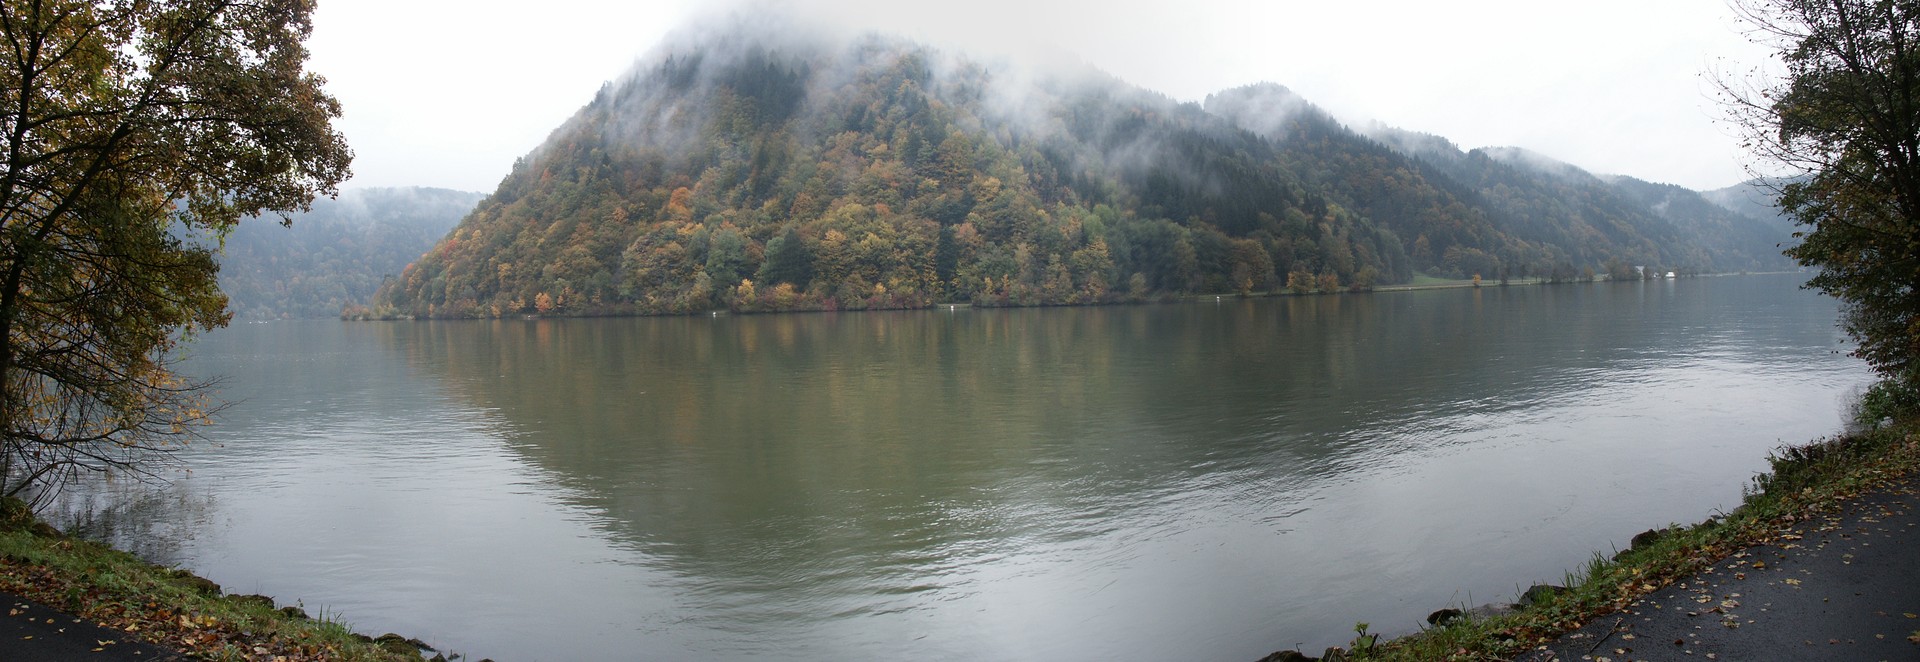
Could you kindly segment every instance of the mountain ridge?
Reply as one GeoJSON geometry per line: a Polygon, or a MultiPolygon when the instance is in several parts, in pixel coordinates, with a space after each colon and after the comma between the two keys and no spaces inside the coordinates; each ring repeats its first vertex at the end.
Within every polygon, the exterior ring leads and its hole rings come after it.
{"type": "Polygon", "coordinates": [[[346,188],[337,198],[315,200],[310,211],[294,216],[289,227],[263,221],[239,224],[225,239],[218,257],[220,286],[237,320],[336,317],[347,307],[365,305],[388,275],[398,275],[408,263],[443,237],[481,199],[483,194],[425,187],[346,188]]]}
{"type": "Polygon", "coordinates": [[[374,312],[382,316],[483,317],[523,314],[624,314],[918,307],[949,300],[989,305],[1085,304],[1205,292],[1328,291],[1410,280],[1416,271],[1444,275],[1572,277],[1636,264],[1689,272],[1759,268],[1784,261],[1758,252],[1741,217],[1690,192],[1619,186],[1577,168],[1512,150],[1460,150],[1445,139],[1386,128],[1362,135],[1277,84],[1249,85],[1186,104],[1101,73],[1014,73],[897,38],[869,35],[843,43],[723,32],[710,40],[678,43],[607,86],[527,157],[449,235],[375,295],[374,312]],[[1734,232],[1741,242],[1721,242],[1712,233],[1734,232]]]}

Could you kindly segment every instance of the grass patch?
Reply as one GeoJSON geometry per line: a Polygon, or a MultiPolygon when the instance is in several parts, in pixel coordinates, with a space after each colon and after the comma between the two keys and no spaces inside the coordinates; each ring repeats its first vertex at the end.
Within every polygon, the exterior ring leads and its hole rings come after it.
{"type": "Polygon", "coordinates": [[[1552,641],[1597,617],[1622,609],[1637,598],[1708,568],[1717,560],[1749,546],[1771,542],[1811,514],[1836,508],[1846,499],[1889,484],[1920,469],[1920,427],[1909,422],[1781,449],[1770,456],[1771,472],[1754,478],[1742,505],[1729,514],[1694,525],[1669,527],[1656,537],[1610,558],[1598,554],[1583,568],[1566,576],[1568,590],[1504,616],[1464,619],[1378,644],[1360,636],[1344,653],[1348,660],[1507,660],[1552,641]]]}
{"type": "Polygon", "coordinates": [[[311,619],[295,608],[277,609],[269,597],[223,595],[216,584],[182,570],[156,566],[102,544],[64,536],[37,520],[15,499],[0,504],[0,589],[10,591],[155,644],[202,659],[221,660],[283,659],[288,660],[420,661],[419,649],[396,637],[382,637],[379,643],[354,633],[346,625],[325,616],[311,619]]]}

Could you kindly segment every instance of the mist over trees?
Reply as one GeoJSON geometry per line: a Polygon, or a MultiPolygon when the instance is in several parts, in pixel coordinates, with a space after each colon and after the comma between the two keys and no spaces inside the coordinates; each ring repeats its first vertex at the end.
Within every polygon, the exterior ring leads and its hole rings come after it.
{"type": "Polygon", "coordinates": [[[246,320],[335,317],[350,307],[364,307],[386,277],[396,277],[405,267],[448,233],[485,195],[477,193],[418,187],[345,189],[337,199],[317,199],[309,212],[297,215],[289,227],[263,223],[244,224],[231,231],[217,259],[220,266],[219,284],[235,317],[246,320]]]}
{"type": "Polygon", "coordinates": [[[1417,271],[1447,277],[1544,275],[1630,263],[1709,272],[1766,266],[1770,257],[1703,243],[1716,240],[1581,172],[1579,181],[1484,154],[1419,155],[1355,133],[1274,85],[1219,94],[1206,105],[1181,103],[1090,70],[1041,72],[989,65],[880,35],[838,40],[740,24],[675,42],[599,94],[511,172],[459,227],[375,295],[372,314],[445,317],[914,307],[949,301],[991,305],[1079,304],[1143,299],[1197,292],[1330,291],[1409,281],[1417,271]]]}
{"type": "Polygon", "coordinates": [[[1699,192],[1703,197],[1721,206],[1752,218],[1759,219],[1774,230],[1773,234],[1793,234],[1796,221],[1778,206],[1779,188],[1789,182],[1775,178],[1755,178],[1729,187],[1699,192]]]}
{"type": "Polygon", "coordinates": [[[1527,150],[1512,147],[1463,150],[1441,137],[1376,125],[1358,134],[1282,86],[1263,84],[1222,92],[1207,99],[1207,109],[1276,141],[1301,171],[1323,173],[1320,179],[1369,216],[1381,220],[1409,240],[1409,252],[1422,270],[1456,277],[1475,272],[1483,275],[1544,276],[1624,264],[1699,272],[1780,268],[1786,265],[1777,244],[1790,240],[1789,233],[1708,200],[1693,190],[1618,176],[1604,177],[1527,150]]]}

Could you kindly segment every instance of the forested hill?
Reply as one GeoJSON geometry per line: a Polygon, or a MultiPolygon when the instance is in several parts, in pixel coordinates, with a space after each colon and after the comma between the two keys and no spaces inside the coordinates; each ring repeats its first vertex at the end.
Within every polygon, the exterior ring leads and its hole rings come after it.
{"type": "Polygon", "coordinates": [[[610,85],[525,159],[461,224],[376,296],[375,314],[443,317],[691,312],[726,307],[743,310],[910,307],[946,301],[1017,305],[1096,302],[1194,292],[1338,289],[1406,281],[1417,271],[1450,276],[1541,275],[1618,263],[1704,271],[1749,268],[1763,258],[1707,246],[1646,205],[1607,187],[1562,182],[1477,152],[1450,159],[1426,159],[1351,132],[1309,106],[1259,110],[1254,97],[1284,90],[1268,85],[1218,95],[1211,108],[1177,102],[1095,72],[1023,76],[900,40],[871,36],[847,42],[786,37],[743,29],[678,43],[610,85]]]}
{"type": "Polygon", "coordinates": [[[1723,271],[1782,268],[1788,264],[1777,245],[1791,238],[1775,224],[1731,211],[1691,190],[1624,177],[1598,177],[1569,164],[1518,148],[1493,148],[1465,151],[1441,137],[1382,127],[1360,136],[1282,86],[1263,83],[1210,96],[1206,108],[1275,141],[1301,172],[1318,172],[1323,181],[1362,212],[1385,223],[1410,240],[1408,251],[1418,264],[1437,263],[1438,271],[1564,276],[1589,269],[1625,273],[1628,265],[1647,265],[1685,271],[1723,271]]]}
{"type": "Polygon", "coordinates": [[[400,274],[409,262],[434,245],[470,211],[484,194],[429,188],[345,189],[337,199],[316,199],[311,212],[295,217],[290,228],[265,220],[239,224],[228,238],[220,258],[219,282],[237,319],[336,317],[349,305],[365,305],[386,276],[400,274]]]}
{"type": "Polygon", "coordinates": [[[1780,180],[1753,179],[1725,188],[1701,192],[1702,196],[1713,202],[1743,215],[1764,220],[1777,232],[1791,232],[1795,230],[1795,222],[1775,205],[1779,187],[1788,182],[1780,180]]]}

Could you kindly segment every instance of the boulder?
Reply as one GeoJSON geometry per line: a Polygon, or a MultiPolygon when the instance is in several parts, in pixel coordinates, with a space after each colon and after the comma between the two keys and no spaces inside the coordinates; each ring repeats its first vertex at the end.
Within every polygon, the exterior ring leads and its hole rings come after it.
{"type": "Polygon", "coordinates": [[[1674,528],[1649,529],[1632,537],[1628,548],[1617,551],[1612,558],[1617,561],[1629,552],[1648,548],[1675,532],[1674,528]]]}
{"type": "Polygon", "coordinates": [[[418,657],[421,653],[420,649],[412,644],[408,638],[395,633],[387,633],[374,638],[373,642],[376,646],[393,653],[418,657]]]}
{"type": "Polygon", "coordinates": [[[275,603],[273,598],[269,596],[254,594],[248,595],[231,595],[226,598],[230,601],[242,605],[257,605],[269,610],[274,609],[275,603]]]}
{"type": "Polygon", "coordinates": [[[1546,584],[1536,584],[1528,589],[1521,597],[1518,604],[1523,607],[1550,601],[1554,597],[1568,592],[1568,588],[1546,584]]]}
{"type": "Polygon", "coordinates": [[[207,596],[219,596],[222,592],[221,585],[183,570],[175,570],[173,574],[176,582],[192,590],[207,596]]]}
{"type": "Polygon", "coordinates": [[[1636,535],[1631,539],[1629,549],[1642,549],[1651,546],[1669,534],[1669,529],[1650,529],[1636,535]]]}
{"type": "Polygon", "coordinates": [[[1469,609],[1466,615],[1475,618],[1493,618],[1510,614],[1518,609],[1519,605],[1504,603],[1490,603],[1469,609]]]}
{"type": "Polygon", "coordinates": [[[1430,625],[1439,626],[1444,626],[1463,617],[1464,613],[1461,609],[1445,608],[1432,613],[1426,618],[1426,622],[1430,625]]]}

